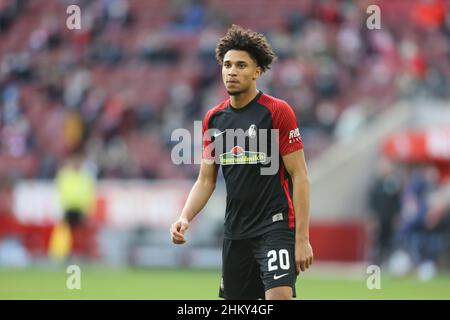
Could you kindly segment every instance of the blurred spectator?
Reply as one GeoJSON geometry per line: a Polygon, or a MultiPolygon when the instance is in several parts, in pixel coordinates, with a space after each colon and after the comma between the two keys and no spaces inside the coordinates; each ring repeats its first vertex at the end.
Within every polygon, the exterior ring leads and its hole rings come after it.
{"type": "Polygon", "coordinates": [[[429,203],[430,208],[426,215],[426,219],[425,223],[426,229],[431,230],[438,230],[442,228],[447,231],[450,231],[449,219],[450,209],[450,181],[449,181],[436,191],[431,193],[429,197],[429,203]]]}
{"type": "Polygon", "coordinates": [[[114,37],[114,34],[108,38],[101,38],[93,42],[90,49],[89,55],[92,62],[101,63],[111,66],[115,66],[122,60],[124,55],[120,46],[117,41],[114,37]]]}
{"type": "Polygon", "coordinates": [[[381,159],[378,165],[377,175],[369,191],[369,205],[374,223],[373,238],[373,242],[371,250],[370,259],[372,263],[380,266],[384,264],[391,254],[395,220],[400,212],[401,205],[402,182],[398,171],[395,168],[394,164],[385,159],[381,159]]]}
{"type": "Polygon", "coordinates": [[[401,218],[398,225],[396,242],[397,250],[392,257],[390,262],[392,271],[398,275],[403,275],[415,269],[420,280],[429,280],[433,278],[437,271],[437,264],[439,256],[448,249],[450,224],[447,217],[449,201],[447,197],[448,193],[448,186],[445,188],[439,187],[439,179],[437,171],[435,167],[427,165],[421,165],[417,166],[413,166],[405,186],[402,202],[401,218]]]}
{"type": "Polygon", "coordinates": [[[196,32],[202,29],[206,20],[206,13],[205,0],[189,0],[186,6],[186,1],[173,1],[178,2],[173,4],[177,11],[174,15],[170,28],[171,32],[185,32],[187,33],[196,32]],[[180,12],[178,8],[182,8],[180,12]]]}
{"type": "Polygon", "coordinates": [[[140,57],[144,60],[156,64],[166,63],[171,64],[175,64],[179,62],[181,53],[180,53],[179,49],[170,43],[170,39],[161,34],[150,34],[148,37],[142,40],[140,51],[140,57]]]}
{"type": "Polygon", "coordinates": [[[69,158],[62,168],[58,172],[56,179],[56,183],[62,208],[64,213],[64,221],[55,227],[53,233],[50,248],[50,254],[57,258],[64,258],[71,255],[78,256],[89,255],[92,245],[88,228],[88,224],[89,214],[93,212],[95,203],[95,181],[91,173],[83,166],[84,162],[81,153],[76,153],[69,158]]]}
{"type": "Polygon", "coordinates": [[[67,77],[67,83],[64,92],[64,102],[66,107],[73,109],[77,108],[81,103],[91,85],[91,73],[88,69],[84,68],[80,68],[72,71],[71,76],[67,77]]]}
{"type": "Polygon", "coordinates": [[[22,6],[23,2],[22,0],[0,0],[0,33],[3,32],[7,31],[10,27],[10,26],[19,13],[22,6]]]}
{"type": "Polygon", "coordinates": [[[41,26],[32,32],[29,39],[29,47],[34,51],[39,51],[48,49],[51,50],[56,48],[60,46],[61,40],[61,36],[60,32],[59,23],[56,17],[52,16],[46,16],[42,21],[41,26]]]}
{"type": "Polygon", "coordinates": [[[127,24],[131,22],[132,18],[129,9],[129,3],[124,0],[103,0],[101,1],[105,8],[105,13],[106,21],[110,21],[114,23],[118,24],[122,26],[127,26],[127,24]]]}
{"type": "Polygon", "coordinates": [[[420,230],[424,227],[425,218],[428,208],[427,198],[430,192],[435,190],[437,187],[437,173],[435,168],[424,166],[414,166],[406,183],[403,198],[403,204],[401,216],[401,222],[399,230],[401,236],[406,236],[412,232],[420,230]]]}
{"type": "MultiPolygon", "coordinates": [[[[424,260],[419,271],[419,277],[423,280],[427,280],[433,277],[440,263],[440,259],[444,253],[448,253],[450,248],[450,183],[448,182],[435,191],[430,193],[428,198],[429,208],[426,214],[425,219],[424,233],[426,238],[426,244],[424,250],[424,260]]],[[[443,258],[449,259],[449,256],[443,258]]]]}

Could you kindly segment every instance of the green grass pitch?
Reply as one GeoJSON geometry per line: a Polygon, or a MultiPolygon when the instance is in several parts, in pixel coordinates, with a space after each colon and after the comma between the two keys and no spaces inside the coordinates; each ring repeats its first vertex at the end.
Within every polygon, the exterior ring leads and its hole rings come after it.
{"type": "MultiPolygon", "coordinates": [[[[156,299],[167,300],[218,299],[217,294],[220,277],[220,270],[166,269],[116,269],[101,267],[81,266],[81,289],[69,290],[66,286],[66,281],[69,276],[64,268],[33,268],[22,270],[0,269],[0,299],[156,299]]],[[[322,274],[312,273],[303,273],[297,282],[298,299],[450,299],[450,275],[441,273],[436,278],[429,282],[421,282],[412,275],[401,279],[389,277],[381,277],[381,289],[369,290],[366,285],[366,275],[352,276],[327,273],[322,274]]]]}

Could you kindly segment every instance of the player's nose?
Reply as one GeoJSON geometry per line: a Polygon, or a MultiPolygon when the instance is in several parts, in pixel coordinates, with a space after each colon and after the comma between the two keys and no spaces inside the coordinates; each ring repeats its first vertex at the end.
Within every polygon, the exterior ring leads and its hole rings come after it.
{"type": "Polygon", "coordinates": [[[237,73],[237,69],[234,65],[232,66],[228,69],[228,76],[230,76],[231,77],[236,75],[237,73]]]}

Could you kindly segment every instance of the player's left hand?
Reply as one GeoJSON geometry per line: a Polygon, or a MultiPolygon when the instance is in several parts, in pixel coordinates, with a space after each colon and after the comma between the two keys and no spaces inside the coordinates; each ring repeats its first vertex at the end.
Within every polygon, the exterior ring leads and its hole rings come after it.
{"type": "Polygon", "coordinates": [[[313,252],[312,247],[310,244],[309,240],[296,240],[295,249],[295,255],[296,269],[297,275],[300,271],[304,271],[307,269],[312,265],[313,261],[313,252]]]}

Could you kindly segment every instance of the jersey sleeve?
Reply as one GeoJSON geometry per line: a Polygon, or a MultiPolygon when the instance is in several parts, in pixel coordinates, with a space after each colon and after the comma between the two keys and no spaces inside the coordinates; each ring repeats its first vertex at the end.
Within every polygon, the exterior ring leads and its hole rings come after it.
{"type": "Polygon", "coordinates": [[[210,160],[214,160],[215,154],[215,150],[213,149],[213,145],[211,145],[212,141],[212,137],[211,137],[209,132],[207,131],[211,128],[209,128],[209,120],[211,116],[211,112],[207,112],[203,120],[202,127],[202,147],[203,145],[202,154],[202,159],[210,160]]]}
{"type": "Polygon", "coordinates": [[[296,117],[294,112],[290,105],[285,102],[281,103],[275,112],[273,120],[273,125],[274,129],[279,129],[279,150],[281,155],[283,156],[292,152],[303,149],[304,147],[302,139],[300,133],[296,117]]]}

